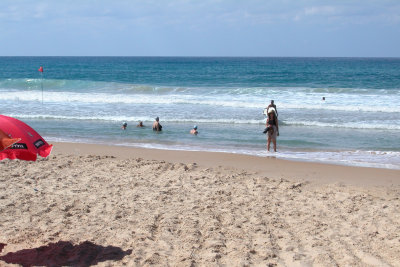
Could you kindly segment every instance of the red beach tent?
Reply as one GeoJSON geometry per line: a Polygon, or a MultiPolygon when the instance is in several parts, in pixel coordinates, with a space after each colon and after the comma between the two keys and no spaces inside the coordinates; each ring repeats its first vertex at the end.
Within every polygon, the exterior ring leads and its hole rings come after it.
{"type": "Polygon", "coordinates": [[[7,158],[12,159],[18,159],[32,161],[36,161],[38,153],[42,157],[47,157],[51,152],[53,146],[48,144],[35,130],[25,123],[21,121],[11,117],[0,115],[0,129],[5,135],[5,139],[7,143],[7,137],[10,139],[14,139],[15,142],[9,147],[2,150],[0,148],[0,161],[7,158]],[[15,139],[21,139],[16,141],[15,139]]]}

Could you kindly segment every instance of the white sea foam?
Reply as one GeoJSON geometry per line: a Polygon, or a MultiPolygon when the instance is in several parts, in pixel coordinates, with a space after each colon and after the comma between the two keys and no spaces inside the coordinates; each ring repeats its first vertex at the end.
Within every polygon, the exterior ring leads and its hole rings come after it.
{"type": "MultiPolygon", "coordinates": [[[[396,130],[400,130],[400,125],[386,123],[386,124],[381,123],[361,122],[340,122],[340,128],[357,129],[379,129],[396,130]]],[[[316,121],[312,121],[296,120],[298,121],[290,120],[285,120],[283,125],[302,126],[324,127],[330,127],[337,128],[339,125],[338,123],[328,123],[316,121]]]]}
{"type": "MultiPolygon", "coordinates": [[[[253,96],[243,96],[221,95],[217,96],[176,94],[159,95],[157,96],[145,94],[128,95],[117,93],[112,94],[107,93],[52,92],[45,91],[43,97],[47,103],[87,103],[110,104],[143,104],[147,105],[160,104],[158,105],[175,104],[200,105],[215,107],[230,107],[235,108],[258,109],[261,111],[267,104],[260,98],[253,96]]],[[[387,96],[379,98],[379,101],[367,98],[365,99],[346,100],[336,99],[325,102],[319,101],[315,103],[315,99],[308,99],[287,98],[278,103],[278,110],[293,110],[324,111],[369,112],[400,113],[400,98],[395,98],[387,96]]],[[[36,102],[42,101],[42,94],[38,91],[28,91],[24,92],[16,91],[2,91],[0,97],[0,101],[13,101],[36,102]]]]}
{"type": "MultiPolygon", "coordinates": [[[[400,169],[400,152],[396,151],[365,151],[358,150],[354,151],[318,151],[310,152],[286,151],[273,154],[278,158],[306,161],[321,162],[333,164],[337,164],[354,166],[367,167],[383,168],[394,169],[400,169]]],[[[264,157],[269,155],[267,152],[263,152],[264,157]]]]}
{"type": "Polygon", "coordinates": [[[285,109],[304,110],[309,111],[316,110],[325,111],[323,110],[332,111],[336,111],[359,112],[372,112],[395,113],[400,113],[400,106],[393,104],[390,106],[386,104],[378,105],[371,105],[363,103],[349,105],[351,104],[347,102],[348,105],[326,104],[320,104],[320,103],[312,105],[313,104],[306,104],[298,103],[300,104],[290,103],[284,103],[280,105],[280,109],[285,109]]]}
{"type": "MultiPolygon", "coordinates": [[[[51,120],[66,120],[89,121],[119,122],[124,121],[130,122],[143,121],[153,121],[155,118],[148,116],[105,116],[101,115],[93,116],[72,116],[60,115],[38,114],[31,114],[9,113],[5,113],[2,115],[23,119],[28,119],[51,120]]],[[[262,120],[251,120],[229,119],[190,119],[167,117],[161,118],[163,122],[180,123],[209,123],[222,124],[220,123],[229,124],[263,124],[266,122],[262,120]]]]}
{"type": "MultiPolygon", "coordinates": [[[[9,113],[4,113],[4,115],[19,118],[49,120],[58,120],[97,121],[108,121],[112,122],[131,121],[153,121],[154,117],[148,116],[104,115],[103,114],[93,115],[71,115],[49,114],[40,114],[9,113]]],[[[290,120],[286,119],[281,122],[281,127],[294,126],[321,127],[337,128],[339,126],[344,129],[370,129],[393,130],[400,130],[400,126],[398,122],[388,123],[390,122],[385,123],[368,121],[364,122],[340,122],[340,124],[334,122],[330,123],[326,122],[301,120],[290,120]]],[[[261,125],[265,124],[265,119],[249,119],[249,120],[237,118],[216,118],[212,117],[208,118],[199,118],[194,115],[189,118],[175,117],[171,116],[176,114],[164,115],[162,119],[164,122],[185,123],[204,123],[227,124],[240,124],[261,125]]]]}
{"type": "MultiPolygon", "coordinates": [[[[35,114],[13,113],[4,113],[4,115],[19,118],[49,120],[66,120],[89,121],[107,121],[111,122],[132,121],[152,121],[155,119],[150,116],[128,116],[120,115],[114,116],[98,114],[100,115],[82,115],[76,116],[72,115],[46,114],[35,114]]],[[[184,123],[204,123],[227,124],[243,124],[262,125],[266,123],[264,119],[259,120],[255,119],[251,120],[228,118],[197,118],[194,116],[191,118],[185,118],[171,117],[167,115],[162,118],[163,122],[184,123]]],[[[363,122],[341,122],[340,127],[346,129],[371,129],[394,130],[400,130],[400,125],[396,124],[363,122]]],[[[281,127],[292,126],[326,127],[334,128],[338,127],[338,123],[329,123],[316,121],[294,120],[285,120],[281,122],[281,127]]]]}

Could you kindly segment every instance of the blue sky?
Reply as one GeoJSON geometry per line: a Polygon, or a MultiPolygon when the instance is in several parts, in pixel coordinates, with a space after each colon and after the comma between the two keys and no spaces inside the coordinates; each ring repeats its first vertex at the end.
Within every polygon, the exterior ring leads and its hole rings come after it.
{"type": "Polygon", "coordinates": [[[400,0],[335,0],[316,1],[308,0],[131,0],[38,0],[34,1],[22,0],[0,0],[0,56],[241,56],[289,56],[400,57],[400,0]]]}

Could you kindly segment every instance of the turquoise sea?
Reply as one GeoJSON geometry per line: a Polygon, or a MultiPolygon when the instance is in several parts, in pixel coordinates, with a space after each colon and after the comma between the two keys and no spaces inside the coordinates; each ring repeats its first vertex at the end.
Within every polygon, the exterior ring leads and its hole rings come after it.
{"type": "Polygon", "coordinates": [[[386,168],[400,169],[400,58],[246,58],[158,57],[0,57],[0,113],[20,119],[29,124],[50,142],[60,141],[98,143],[163,149],[215,151],[255,155],[260,157],[273,156],[287,159],[386,168]],[[266,137],[263,133],[265,118],[262,113],[271,99],[275,100],[279,113],[280,133],[277,153],[266,152],[266,137]],[[163,133],[154,133],[151,129],[152,122],[158,115],[163,126],[163,133]],[[199,135],[193,136],[188,133],[194,125],[198,125],[199,135]],[[138,120],[143,120],[147,128],[136,128],[138,120]],[[126,131],[120,130],[123,122],[129,123],[126,131]],[[41,65],[44,69],[43,78],[38,70],[41,65]]]}

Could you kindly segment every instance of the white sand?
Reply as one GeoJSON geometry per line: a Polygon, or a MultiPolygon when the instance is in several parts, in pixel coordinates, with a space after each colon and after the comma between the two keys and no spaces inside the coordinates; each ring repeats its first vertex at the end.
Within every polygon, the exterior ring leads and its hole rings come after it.
{"type": "MultiPolygon", "coordinates": [[[[15,264],[88,266],[94,264],[106,266],[279,266],[400,266],[400,191],[398,171],[323,165],[318,165],[322,174],[335,167],[359,176],[367,170],[376,175],[376,179],[387,183],[361,186],[359,182],[362,177],[355,177],[353,184],[329,178],[332,173],[322,178],[323,183],[316,182],[314,176],[307,181],[303,178],[281,179],[276,172],[270,177],[261,170],[254,170],[248,161],[248,168],[233,169],[229,164],[223,164],[219,154],[203,153],[191,157],[186,154],[182,164],[176,161],[180,153],[165,151],[141,152],[158,160],[140,159],[136,151],[120,153],[118,149],[110,148],[109,156],[82,153],[81,146],[68,144],[68,148],[56,150],[54,154],[47,159],[35,162],[9,161],[0,161],[0,243],[7,244],[0,253],[0,266],[11,266],[15,264]],[[166,161],[162,161],[150,153],[164,157],[166,161]],[[380,178],[379,174],[388,175],[390,179],[380,178]],[[208,160],[215,163],[207,165],[208,160]]],[[[305,173],[317,171],[305,163],[287,163],[286,175],[291,175],[298,164],[302,165],[305,173]]],[[[264,159],[271,164],[272,159],[264,159]]],[[[370,175],[366,181],[374,178],[370,175]]]]}

